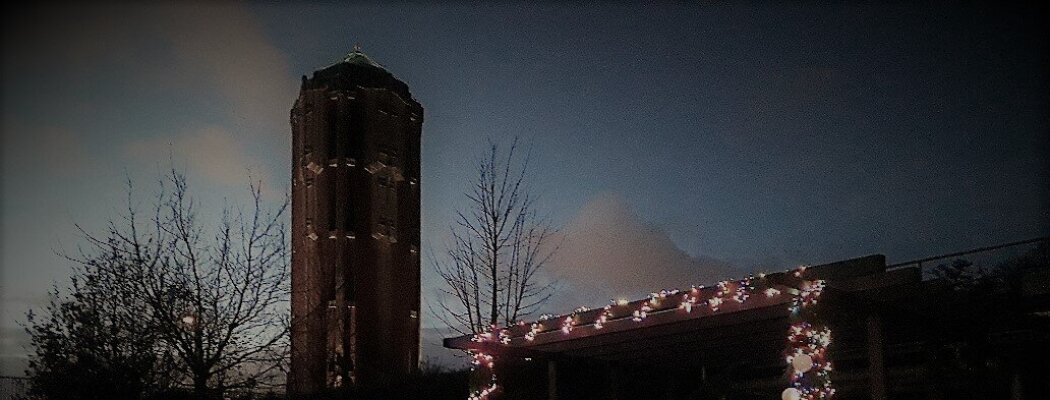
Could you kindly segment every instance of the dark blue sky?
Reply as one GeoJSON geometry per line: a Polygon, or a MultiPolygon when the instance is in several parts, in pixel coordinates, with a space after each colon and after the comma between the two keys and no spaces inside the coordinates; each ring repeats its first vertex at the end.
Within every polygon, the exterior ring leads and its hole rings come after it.
{"type": "Polygon", "coordinates": [[[456,196],[464,170],[463,149],[475,149],[480,137],[520,135],[532,139],[547,197],[555,211],[569,216],[597,193],[610,192],[622,196],[646,220],[665,229],[684,251],[724,258],[779,258],[786,262],[822,261],[879,251],[900,259],[1047,233],[1047,114],[1046,39],[1040,37],[1043,22],[1024,10],[896,6],[638,7],[506,6],[449,6],[349,8],[259,7],[268,34],[289,57],[294,71],[308,71],[331,60],[330,51],[357,42],[407,82],[427,108],[424,159],[428,204],[443,204],[456,196]]]}
{"type": "Polygon", "coordinates": [[[145,193],[171,154],[207,204],[240,194],[250,172],[278,193],[287,188],[290,140],[287,116],[301,76],[336,62],[356,43],[406,83],[425,108],[422,187],[424,244],[440,247],[451,216],[487,138],[506,141],[518,135],[532,145],[534,182],[545,208],[578,239],[565,252],[559,272],[573,288],[589,275],[627,276],[611,295],[649,291],[666,282],[635,275],[671,276],[722,261],[741,271],[832,261],[873,253],[885,253],[891,262],[1050,234],[1050,118],[1046,13],[1020,8],[889,5],[849,6],[770,5],[741,7],[681,5],[451,5],[429,4],[327,6],[306,4],[225,6],[188,4],[6,10],[4,19],[2,235],[3,357],[17,352],[13,326],[26,308],[39,304],[52,281],[65,279],[71,269],[53,250],[75,248],[74,221],[93,229],[119,211],[125,174],[140,182],[145,193]],[[612,246],[642,257],[629,265],[587,265],[612,246]]]}

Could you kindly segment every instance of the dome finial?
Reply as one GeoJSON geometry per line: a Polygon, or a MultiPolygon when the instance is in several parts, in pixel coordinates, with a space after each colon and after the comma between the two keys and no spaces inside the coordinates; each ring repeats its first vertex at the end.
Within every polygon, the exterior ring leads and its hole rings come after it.
{"type": "Polygon", "coordinates": [[[345,56],[342,62],[351,64],[372,66],[377,68],[384,69],[381,65],[376,62],[370,57],[361,51],[361,45],[358,43],[353,46],[353,50],[345,56]]]}

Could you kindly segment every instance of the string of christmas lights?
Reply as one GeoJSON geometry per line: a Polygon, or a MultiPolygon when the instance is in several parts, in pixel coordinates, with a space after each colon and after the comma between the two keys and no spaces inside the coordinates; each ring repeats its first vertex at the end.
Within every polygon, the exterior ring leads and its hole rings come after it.
{"type": "MultiPolygon", "coordinates": [[[[786,353],[791,386],[782,392],[782,400],[829,400],[835,391],[831,384],[830,375],[832,367],[826,351],[832,337],[829,329],[812,325],[807,320],[816,316],[809,308],[816,305],[825,285],[824,280],[804,281],[799,290],[791,290],[793,296],[789,307],[793,322],[787,340],[789,349],[786,353]]],[[[737,281],[729,280],[719,282],[712,296],[702,300],[700,295],[705,286],[695,286],[683,294],[676,308],[690,314],[697,305],[706,305],[712,313],[717,313],[727,300],[743,305],[757,293],[764,294],[766,299],[781,295],[781,290],[765,284],[765,274],[759,274],[757,281],[763,287],[756,287],[754,275],[737,281]]],[[[683,292],[676,290],[664,290],[652,294],[635,309],[623,313],[613,309],[626,307],[631,303],[626,300],[615,300],[604,308],[589,325],[596,330],[602,330],[608,323],[629,320],[642,323],[652,312],[672,310],[674,306],[661,308],[664,300],[683,292]]],[[[473,360],[473,389],[467,400],[485,400],[499,388],[495,372],[495,357],[480,350],[470,350],[473,360]]],[[[569,314],[560,316],[542,315],[539,320],[529,324],[523,321],[516,323],[522,327],[529,326],[521,338],[532,343],[538,335],[560,331],[564,335],[569,335],[578,325],[579,315],[591,310],[581,306],[569,314]],[[552,324],[544,324],[551,319],[552,324]]],[[[471,340],[480,343],[496,343],[507,346],[511,341],[510,331],[493,326],[490,332],[475,334],[471,340]]],[[[807,267],[803,266],[793,271],[793,276],[801,278],[807,267]]]]}

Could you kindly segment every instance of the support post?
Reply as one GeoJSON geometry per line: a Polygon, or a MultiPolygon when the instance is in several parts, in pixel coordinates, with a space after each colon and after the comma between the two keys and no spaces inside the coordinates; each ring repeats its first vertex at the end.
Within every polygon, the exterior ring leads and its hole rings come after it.
{"type": "Polygon", "coordinates": [[[1011,390],[1011,400],[1024,400],[1024,392],[1023,388],[1022,379],[1020,372],[1015,370],[1012,375],[1011,390]]]}
{"type": "Polygon", "coordinates": [[[549,359],[548,362],[548,400],[557,400],[557,365],[555,359],[549,359]]]}
{"type": "Polygon", "coordinates": [[[882,319],[879,315],[872,313],[867,318],[867,331],[868,371],[871,396],[872,400],[887,400],[887,395],[885,357],[885,342],[882,319]]]}

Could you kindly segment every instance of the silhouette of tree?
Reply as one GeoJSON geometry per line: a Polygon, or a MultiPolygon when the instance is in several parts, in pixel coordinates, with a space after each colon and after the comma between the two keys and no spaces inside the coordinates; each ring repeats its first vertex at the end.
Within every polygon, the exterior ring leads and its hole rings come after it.
{"type": "Polygon", "coordinates": [[[447,261],[435,261],[435,268],[445,283],[443,290],[444,300],[438,302],[438,309],[434,311],[450,328],[462,334],[485,331],[492,325],[509,325],[528,315],[550,298],[553,292],[553,282],[541,282],[539,274],[558,248],[550,242],[556,230],[548,219],[538,214],[535,205],[536,198],[526,184],[529,156],[517,157],[517,138],[511,145],[504,153],[496,143],[490,143],[487,155],[477,160],[475,176],[463,207],[457,211],[451,230],[452,242],[446,249],[447,261]]]}
{"type": "Polygon", "coordinates": [[[191,387],[195,398],[218,398],[228,391],[250,389],[283,379],[288,347],[288,248],[283,222],[288,199],[274,210],[264,208],[259,184],[249,184],[252,202],[248,210],[225,208],[214,232],[209,232],[200,221],[184,175],[173,169],[162,183],[150,216],[142,219],[130,200],[127,210],[119,219],[111,220],[102,236],[81,230],[87,244],[71,259],[77,263],[81,272],[71,289],[72,302],[53,303],[47,320],[31,323],[37,365],[28,372],[43,385],[57,372],[89,368],[112,381],[133,382],[146,388],[191,387]],[[173,381],[158,383],[151,373],[162,373],[173,381]],[[123,376],[125,367],[147,375],[123,376]]]}
{"type": "Polygon", "coordinates": [[[954,290],[961,291],[971,291],[987,284],[990,276],[988,270],[965,259],[955,259],[948,263],[943,263],[938,265],[932,269],[931,274],[935,279],[942,279],[948,282],[954,290]]]}
{"type": "MultiPolygon", "coordinates": [[[[73,276],[69,295],[63,295],[56,289],[52,292],[45,319],[29,312],[27,329],[35,352],[31,357],[28,372],[32,395],[53,399],[138,399],[169,386],[167,379],[173,373],[171,353],[157,352],[161,347],[159,337],[149,324],[149,317],[143,304],[133,304],[135,297],[129,295],[128,288],[95,269],[87,268],[73,276]]],[[[94,263],[120,267],[121,259],[97,259],[94,263]]]]}
{"type": "Polygon", "coordinates": [[[967,293],[978,291],[1019,291],[1026,273],[1044,267],[1050,263],[1050,242],[1042,241],[1032,248],[1017,256],[1007,258],[989,266],[978,264],[966,259],[960,258],[954,259],[948,263],[942,263],[931,269],[930,276],[935,279],[941,279],[945,281],[956,291],[967,293]]]}

